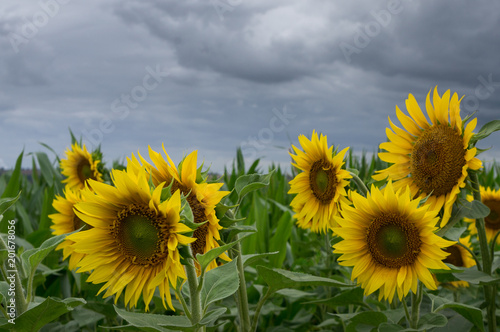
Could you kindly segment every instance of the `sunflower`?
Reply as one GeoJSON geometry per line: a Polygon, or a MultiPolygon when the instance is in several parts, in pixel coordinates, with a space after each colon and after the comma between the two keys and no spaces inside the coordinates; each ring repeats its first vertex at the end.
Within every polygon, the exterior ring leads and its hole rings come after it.
{"type": "MultiPolygon", "coordinates": [[[[58,213],[48,215],[52,222],[51,228],[54,235],[58,235],[67,234],[79,229],[86,225],[74,212],[73,208],[76,203],[82,201],[80,190],[74,192],[70,187],[65,187],[64,192],[64,197],[57,195],[53,202],[53,206],[58,213]]],[[[76,253],[71,246],[74,242],[70,240],[66,239],[55,249],[58,250],[63,249],[63,259],[70,257],[69,262],[69,268],[73,270],[76,268],[76,264],[82,259],[84,255],[79,253],[76,253]]]]}
{"type": "Polygon", "coordinates": [[[429,123],[411,93],[406,101],[406,107],[410,116],[405,115],[396,105],[396,114],[404,129],[399,128],[389,119],[391,129],[387,128],[386,132],[389,142],[380,143],[380,148],[387,151],[378,154],[381,159],[393,165],[383,170],[377,171],[373,178],[378,181],[383,180],[387,178],[393,180],[395,189],[409,187],[413,196],[428,197],[427,203],[431,205],[431,209],[444,209],[440,227],[445,226],[451,215],[452,207],[460,191],[465,185],[468,169],[477,170],[482,167],[481,161],[475,157],[477,152],[475,147],[468,149],[469,143],[477,123],[476,117],[464,127],[460,114],[460,100],[455,92],[451,98],[449,89],[440,98],[436,87],[433,94],[433,104],[430,100],[430,91],[427,96],[426,108],[430,121],[429,123]]]}
{"type": "Polygon", "coordinates": [[[112,170],[113,186],[89,179],[90,188],[82,191],[83,201],[75,204],[75,214],[93,228],[70,235],[68,239],[75,242],[72,246],[74,251],[85,255],[77,265],[79,273],[92,271],[87,281],[95,283],[105,283],[98,293],[106,289],[105,297],[116,294],[115,303],[125,289],[125,306],[135,307],[141,295],[148,311],[150,302],[157,286],[165,308],[165,297],[169,307],[173,309],[170,294],[170,284],[175,288],[178,278],[186,279],[183,267],[180,262],[179,245],[186,245],[195,240],[178,233],[191,232],[190,228],[180,222],[180,191],[175,192],[169,200],[161,201],[162,190],[164,183],[158,185],[153,191],[148,184],[149,174],[143,169],[137,172],[112,170]]]}
{"type": "Polygon", "coordinates": [[[334,245],[334,253],[342,254],[339,258],[339,264],[345,266],[353,266],[351,278],[361,285],[367,296],[379,289],[379,299],[386,298],[391,303],[396,292],[400,300],[407,295],[410,289],[416,294],[419,279],[430,289],[436,289],[436,284],[429,269],[449,269],[442,261],[448,254],[441,249],[454,243],[443,239],[435,234],[438,210],[426,205],[419,206],[420,198],[413,199],[408,188],[395,190],[390,180],[382,191],[373,185],[366,198],[357,193],[352,192],[353,206],[342,204],[342,215],[334,217],[339,226],[332,230],[344,240],[334,245]]]}
{"type": "MultiPolygon", "coordinates": [[[[457,267],[462,267],[469,268],[476,265],[476,263],[469,251],[463,248],[460,244],[455,244],[445,249],[450,255],[445,258],[444,262],[451,264],[457,267]]],[[[459,239],[459,242],[470,250],[472,250],[470,239],[470,235],[459,239]]],[[[465,281],[454,281],[449,283],[452,286],[457,288],[460,287],[468,287],[469,283],[465,281]]]]}
{"type": "MultiPolygon", "coordinates": [[[[170,157],[165,150],[165,147],[162,145],[166,157],[166,161],[161,154],[153,150],[149,146],[149,156],[155,167],[151,165],[138,153],[141,163],[133,154],[132,159],[128,159],[128,163],[135,169],[142,167],[141,162],[151,174],[152,181],[155,185],[164,182],[168,184],[172,183],[172,191],[179,190],[184,195],[192,211],[194,219],[194,223],[199,223],[208,222],[194,230],[193,238],[197,240],[190,245],[195,258],[197,254],[203,254],[219,246],[217,242],[220,238],[219,230],[222,229],[215,212],[215,207],[221,200],[225,196],[230,192],[220,190],[224,183],[207,183],[199,178],[197,166],[197,151],[194,151],[184,158],[180,165],[178,170],[170,157]]],[[[207,269],[209,270],[217,267],[217,263],[214,259],[209,265],[207,269]]],[[[221,254],[220,258],[226,261],[230,261],[230,258],[225,254],[221,254]]]]}
{"type": "Polygon", "coordinates": [[[348,171],[341,168],[345,154],[349,148],[345,148],[336,155],[333,151],[333,146],[328,147],[327,136],[321,133],[320,138],[314,129],[310,140],[301,134],[298,138],[303,151],[292,145],[295,154],[289,153],[294,161],[293,165],[302,171],[291,180],[289,194],[297,194],[290,204],[295,214],[298,226],[304,229],[308,228],[317,233],[324,232],[335,225],[333,217],[338,213],[338,204],[342,202],[347,203],[345,187],[349,184],[348,180],[351,176],[348,171]]]}
{"type": "MultiPolygon", "coordinates": [[[[487,241],[491,242],[495,236],[500,230],[500,190],[497,190],[480,186],[481,201],[491,210],[488,216],[484,218],[487,241]]],[[[470,223],[469,228],[470,234],[474,235],[477,234],[477,230],[474,219],[463,218],[464,220],[470,223]]],[[[471,202],[473,199],[472,195],[468,195],[467,198],[471,202]]],[[[500,235],[496,240],[496,244],[500,244],[500,235]]]]}
{"type": "Polygon", "coordinates": [[[66,155],[67,159],[62,159],[61,164],[62,174],[68,177],[62,182],[67,184],[70,187],[78,189],[84,189],[86,180],[90,179],[102,182],[102,175],[98,170],[98,165],[101,160],[94,160],[91,154],[87,150],[84,144],[81,148],[77,143],[73,144],[71,149],[66,150],[66,155]]]}

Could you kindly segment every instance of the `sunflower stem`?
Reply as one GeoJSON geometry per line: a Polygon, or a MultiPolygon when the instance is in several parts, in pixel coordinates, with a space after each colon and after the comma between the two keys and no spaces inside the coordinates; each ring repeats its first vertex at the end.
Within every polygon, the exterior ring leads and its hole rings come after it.
{"type": "Polygon", "coordinates": [[[417,287],[417,292],[416,294],[412,293],[411,298],[412,299],[411,312],[410,327],[414,329],[416,329],[417,328],[420,315],[420,305],[422,301],[423,295],[423,287],[419,281],[417,287]]]}
{"type": "MultiPolygon", "coordinates": [[[[480,246],[482,262],[482,271],[488,275],[491,275],[492,261],[486,235],[484,218],[477,218],[475,223],[477,230],[480,246]]],[[[496,309],[495,298],[496,298],[495,285],[483,285],[487,310],[488,330],[492,332],[496,330],[496,317],[495,313],[496,309]]],[[[471,185],[473,189],[473,195],[475,201],[482,202],[481,197],[479,181],[477,172],[470,172],[469,174],[471,185]]]]}
{"type": "MultiPolygon", "coordinates": [[[[499,230],[499,233],[498,231],[492,240],[491,244],[491,248],[490,255],[492,262],[494,258],[494,256],[496,243],[498,236],[499,238],[500,232],[499,230]]],[[[494,272],[493,270],[492,272],[494,272]]]]}
{"type": "Polygon", "coordinates": [[[236,296],[238,307],[239,314],[240,318],[240,325],[241,331],[245,332],[250,331],[251,325],[250,320],[246,282],[244,274],[244,268],[242,258],[240,241],[239,243],[238,238],[238,234],[236,234],[233,240],[237,242],[230,252],[232,259],[237,259],[237,269],[239,277],[239,287],[236,296]]]}
{"type": "Polygon", "coordinates": [[[351,179],[356,185],[361,194],[365,197],[367,196],[368,190],[368,189],[364,183],[355,173],[351,172],[348,173],[352,176],[352,179],[351,179]]]}
{"type": "MultiPolygon", "coordinates": [[[[193,258],[189,258],[185,266],[188,284],[190,292],[191,322],[194,325],[198,324],[201,320],[202,316],[201,293],[198,289],[198,280],[193,258]]],[[[194,330],[198,332],[198,329],[194,330]]]]}
{"type": "Polygon", "coordinates": [[[184,313],[189,320],[191,321],[191,313],[183,296],[181,290],[182,282],[178,282],[175,291],[175,293],[179,300],[183,308],[184,312],[184,313]]]}
{"type": "Polygon", "coordinates": [[[255,310],[255,312],[250,330],[251,332],[256,331],[259,318],[260,314],[260,312],[263,306],[272,293],[270,288],[269,286],[265,294],[259,301],[255,310]]]}

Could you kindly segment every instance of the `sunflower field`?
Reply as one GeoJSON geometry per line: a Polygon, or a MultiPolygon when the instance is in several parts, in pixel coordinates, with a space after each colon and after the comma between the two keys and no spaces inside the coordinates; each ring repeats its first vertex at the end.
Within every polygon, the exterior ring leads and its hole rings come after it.
{"type": "Polygon", "coordinates": [[[447,91],[440,95],[435,87],[420,105],[411,93],[405,103],[406,113],[396,106],[396,117],[389,119],[386,142],[379,143],[379,154],[358,156],[348,147],[332,145],[324,134],[314,131],[300,136],[290,149],[291,172],[277,165],[267,168],[260,167],[258,159],[248,166],[238,149],[232,168],[215,175],[198,160],[198,151],[191,151],[181,160],[171,160],[166,143],[159,152],[152,149],[131,153],[124,163],[103,164],[103,150],[90,150],[71,133],[71,143],[62,157],[45,144],[45,152],[30,152],[32,165],[21,165],[26,153],[21,151],[14,169],[0,174],[0,263],[2,278],[0,282],[0,331],[401,331],[496,331],[498,326],[500,247],[500,166],[495,161],[483,160],[477,143],[500,129],[500,120],[494,120],[479,128],[474,113],[462,118],[458,94],[447,91]]]}

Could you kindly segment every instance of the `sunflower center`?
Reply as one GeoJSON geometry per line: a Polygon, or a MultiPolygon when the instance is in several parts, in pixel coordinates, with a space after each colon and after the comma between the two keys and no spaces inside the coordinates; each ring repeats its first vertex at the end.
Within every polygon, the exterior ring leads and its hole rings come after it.
{"type": "Polygon", "coordinates": [[[309,175],[309,179],[310,187],[312,191],[314,196],[323,204],[329,204],[335,196],[337,182],[335,170],[332,168],[331,164],[324,160],[318,160],[313,163],[311,167],[309,175]]]}
{"type": "Polygon", "coordinates": [[[149,208],[135,205],[131,205],[119,213],[114,223],[111,231],[123,255],[129,259],[132,263],[147,266],[157,264],[168,255],[167,249],[168,236],[166,226],[166,222],[160,218],[152,211],[149,208]]]}
{"type": "Polygon", "coordinates": [[[87,224],[82,220],[75,214],[73,218],[73,222],[74,230],[77,230],[83,226],[87,224]]]}
{"type": "Polygon", "coordinates": [[[485,222],[486,226],[487,227],[491,229],[498,230],[500,229],[500,201],[496,200],[485,200],[483,203],[490,208],[490,214],[485,218],[485,222]]]}
{"type": "Polygon", "coordinates": [[[445,258],[443,262],[448,263],[458,267],[464,267],[464,264],[460,249],[459,250],[458,245],[455,245],[442,249],[446,252],[450,254],[450,255],[445,258]]]}
{"type": "Polygon", "coordinates": [[[82,160],[81,160],[77,167],[77,173],[79,178],[82,183],[85,183],[86,180],[90,178],[95,180],[89,161],[86,159],[82,160]]]}
{"type": "MultiPolygon", "coordinates": [[[[186,199],[192,211],[193,215],[194,223],[201,223],[207,220],[205,213],[205,209],[202,204],[197,198],[195,194],[188,188],[182,185],[175,181],[172,187],[172,192],[174,192],[178,189],[185,195],[187,195],[186,199]]],[[[206,237],[208,233],[208,223],[199,227],[195,230],[193,234],[193,238],[197,238],[195,242],[191,243],[191,247],[194,257],[196,257],[196,254],[203,254],[205,250],[206,244],[206,237]]]]}
{"type": "Polygon", "coordinates": [[[423,131],[422,135],[417,139],[411,152],[410,161],[410,170],[412,178],[416,185],[426,194],[432,193],[435,196],[440,196],[449,193],[458,182],[462,174],[462,169],[466,162],[465,157],[466,150],[463,147],[463,140],[457,131],[446,125],[437,125],[423,131]]]}
{"type": "Polygon", "coordinates": [[[413,264],[417,258],[422,244],[418,230],[414,224],[407,221],[407,219],[398,214],[392,213],[383,213],[372,221],[367,231],[367,239],[368,249],[374,261],[380,265],[389,268],[398,268],[402,266],[413,264]]]}

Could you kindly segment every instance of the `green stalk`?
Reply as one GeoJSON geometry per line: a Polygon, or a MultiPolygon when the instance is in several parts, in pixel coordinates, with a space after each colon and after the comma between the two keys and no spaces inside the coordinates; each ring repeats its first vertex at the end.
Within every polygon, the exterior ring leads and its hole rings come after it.
{"type": "Polygon", "coordinates": [[[411,315],[410,326],[410,327],[415,329],[417,328],[420,315],[420,306],[422,301],[423,295],[423,287],[419,281],[418,283],[417,290],[417,294],[412,293],[411,297],[412,297],[411,315]]]}
{"type": "Polygon", "coordinates": [[[245,332],[250,331],[251,326],[250,321],[246,283],[244,272],[244,268],[242,258],[240,241],[239,243],[238,238],[238,233],[234,237],[233,241],[237,241],[234,247],[230,251],[231,259],[237,259],[237,269],[240,281],[238,291],[236,297],[240,319],[240,325],[241,331],[245,332]]]}
{"type": "Polygon", "coordinates": [[[368,192],[368,189],[364,183],[355,173],[351,172],[348,173],[352,176],[352,179],[350,180],[354,181],[358,189],[363,196],[366,197],[368,192]]]}
{"type": "Polygon", "coordinates": [[[250,331],[254,332],[255,331],[256,331],[259,318],[260,314],[260,312],[263,306],[272,293],[270,288],[269,286],[265,294],[259,301],[255,310],[255,313],[253,318],[252,325],[250,331]]]}
{"type": "MultiPolygon", "coordinates": [[[[482,261],[482,271],[491,277],[492,262],[486,235],[484,218],[477,218],[475,223],[477,230],[480,246],[482,261]]],[[[496,306],[495,302],[496,294],[496,289],[495,285],[483,285],[487,310],[488,330],[492,332],[496,331],[496,314],[495,316],[496,306]]],[[[473,189],[473,194],[474,200],[481,202],[480,187],[477,172],[470,172],[469,174],[471,185],[473,189]]]]}
{"type": "MultiPolygon", "coordinates": [[[[190,292],[191,322],[194,325],[198,324],[202,318],[201,293],[198,289],[198,280],[195,266],[194,265],[194,260],[190,257],[187,261],[187,265],[185,265],[186,272],[188,284],[190,292]]],[[[195,331],[200,331],[200,329],[196,329],[195,331]]]]}

